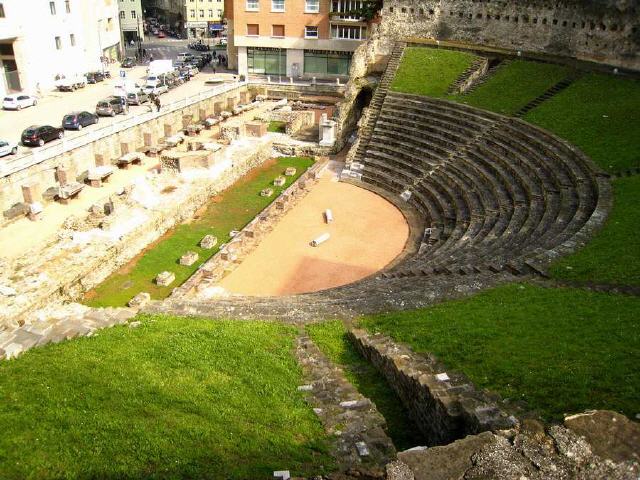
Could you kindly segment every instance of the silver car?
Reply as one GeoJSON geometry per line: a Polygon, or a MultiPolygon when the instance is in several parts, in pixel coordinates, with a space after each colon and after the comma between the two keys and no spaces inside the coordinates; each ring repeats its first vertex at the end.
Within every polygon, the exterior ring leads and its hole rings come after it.
{"type": "Polygon", "coordinates": [[[132,105],[141,105],[149,101],[149,95],[143,91],[138,92],[131,92],[127,93],[126,100],[127,98],[127,104],[132,105]]]}
{"type": "Polygon", "coordinates": [[[0,157],[3,157],[10,154],[13,155],[17,154],[18,150],[18,146],[17,143],[8,141],[0,140],[0,157]]]}

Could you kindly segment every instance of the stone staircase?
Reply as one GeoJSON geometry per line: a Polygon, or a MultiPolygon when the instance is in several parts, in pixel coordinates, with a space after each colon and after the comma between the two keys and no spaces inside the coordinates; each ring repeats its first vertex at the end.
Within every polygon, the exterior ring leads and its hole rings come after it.
{"type": "Polygon", "coordinates": [[[0,332],[0,360],[14,358],[32,348],[71,339],[77,337],[93,335],[97,330],[125,324],[136,315],[137,311],[129,308],[91,308],[77,304],[71,304],[65,306],[59,311],[41,315],[39,318],[35,318],[17,328],[0,332]]]}
{"type": "Polygon", "coordinates": [[[504,67],[511,63],[511,60],[502,60],[497,62],[490,66],[486,73],[482,75],[474,82],[472,86],[461,94],[466,95],[473,93],[479,87],[488,81],[499,69],[504,67]]]}
{"type": "Polygon", "coordinates": [[[360,136],[353,161],[360,163],[372,134],[378,116],[386,95],[399,67],[406,44],[405,42],[395,42],[393,49],[385,71],[375,92],[371,100],[365,121],[359,131],[360,136]]]}
{"type": "Polygon", "coordinates": [[[542,94],[531,101],[524,106],[515,113],[514,116],[520,118],[522,117],[531,110],[539,106],[539,105],[553,97],[567,88],[577,80],[580,76],[580,74],[576,72],[551,87],[542,94]]]}
{"type": "Polygon", "coordinates": [[[470,66],[460,74],[457,78],[448,88],[446,93],[449,95],[464,93],[460,88],[468,81],[470,77],[478,71],[487,60],[483,57],[476,57],[472,62],[470,66]]]}

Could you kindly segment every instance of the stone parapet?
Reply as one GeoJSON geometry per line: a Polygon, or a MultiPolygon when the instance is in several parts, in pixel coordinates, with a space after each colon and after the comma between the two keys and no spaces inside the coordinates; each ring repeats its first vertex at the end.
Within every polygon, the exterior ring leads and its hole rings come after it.
{"type": "Polygon", "coordinates": [[[496,401],[477,389],[464,375],[456,372],[446,371],[445,367],[433,357],[416,354],[409,347],[396,343],[390,338],[380,334],[372,335],[362,330],[353,330],[348,334],[349,338],[361,354],[379,370],[397,394],[413,420],[424,435],[430,445],[446,444],[470,434],[509,428],[517,423],[516,419],[500,409],[496,401]]]}

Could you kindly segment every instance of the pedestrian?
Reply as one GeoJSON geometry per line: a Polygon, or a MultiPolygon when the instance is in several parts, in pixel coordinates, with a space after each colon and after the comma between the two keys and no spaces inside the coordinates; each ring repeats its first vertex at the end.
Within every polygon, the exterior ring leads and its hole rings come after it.
{"type": "Polygon", "coordinates": [[[133,39],[130,41],[130,46],[133,48],[135,45],[135,43],[133,39]]]}
{"type": "Polygon", "coordinates": [[[153,112],[153,106],[155,103],[155,99],[156,97],[154,93],[153,92],[149,94],[149,103],[148,108],[149,106],[149,112],[153,112]]]}
{"type": "Polygon", "coordinates": [[[154,102],[157,108],[157,112],[159,112],[161,108],[161,104],[159,96],[156,96],[154,100],[154,102]]]}
{"type": "Polygon", "coordinates": [[[153,62],[153,55],[150,55],[149,60],[150,58],[150,62],[153,62]]]}
{"type": "Polygon", "coordinates": [[[146,58],[147,54],[147,53],[146,49],[143,49],[143,57],[146,58]]]}

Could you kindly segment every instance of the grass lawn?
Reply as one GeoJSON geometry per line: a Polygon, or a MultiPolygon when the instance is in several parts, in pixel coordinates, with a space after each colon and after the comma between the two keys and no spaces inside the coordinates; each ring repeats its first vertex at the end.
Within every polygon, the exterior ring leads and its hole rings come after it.
{"type": "Polygon", "coordinates": [[[640,238],[637,232],[637,227],[640,223],[640,177],[636,176],[617,179],[613,182],[614,190],[614,208],[604,227],[587,246],[575,254],[560,260],[553,265],[551,272],[554,277],[567,280],[628,285],[640,285],[640,238]]]}
{"type": "Polygon", "coordinates": [[[468,95],[461,95],[451,96],[450,99],[481,108],[508,115],[513,114],[532,100],[542,94],[549,88],[565,78],[569,74],[569,69],[559,65],[522,61],[515,61],[498,68],[494,75],[484,84],[468,95]]]}
{"type": "Polygon", "coordinates": [[[387,422],[389,436],[398,450],[402,450],[424,444],[417,427],[410,421],[398,398],[378,371],[362,357],[346,337],[346,329],[340,321],[333,321],[307,326],[307,331],[318,347],[335,363],[342,367],[348,379],[362,394],[370,399],[375,403],[378,410],[385,418],[387,422]]]}
{"type": "Polygon", "coordinates": [[[286,122],[280,121],[270,121],[270,122],[267,129],[269,132],[278,133],[286,133],[286,122]]]}
{"type": "Polygon", "coordinates": [[[142,326],[136,329],[117,327],[102,331],[96,336],[31,350],[17,360],[0,362],[0,468],[2,479],[56,479],[97,478],[140,479],[147,478],[250,479],[271,478],[273,470],[290,469],[293,475],[307,475],[333,469],[322,426],[297,389],[303,381],[292,352],[295,329],[277,323],[213,321],[166,317],[141,316],[142,326]]]}
{"type": "Polygon", "coordinates": [[[616,171],[634,166],[640,166],[640,82],[613,76],[591,74],[580,79],[568,88],[525,115],[524,119],[548,129],[554,132],[580,148],[605,170],[616,171]]]}
{"type": "Polygon", "coordinates": [[[231,187],[213,199],[201,216],[188,223],[180,225],[165,236],[151,248],[122,269],[109,277],[93,291],[88,294],[84,302],[88,305],[97,307],[114,306],[124,306],[133,296],[142,291],[150,293],[152,298],[159,299],[167,297],[175,287],[179,286],[193,274],[198,267],[218,251],[218,247],[210,250],[200,249],[199,242],[207,233],[218,237],[218,246],[230,240],[229,231],[240,230],[268,205],[313,163],[312,158],[282,157],[271,163],[255,169],[231,187]],[[159,287],[153,281],[157,274],[163,271],[173,271],[177,280],[167,287],[159,287]],[[297,168],[297,175],[290,177],[286,177],[287,181],[284,187],[273,187],[273,179],[282,174],[289,165],[297,168]],[[183,266],[178,263],[181,255],[189,250],[197,252],[200,258],[193,266],[183,266]],[[275,194],[271,197],[260,197],[260,191],[269,186],[274,189],[275,194]]]}
{"type": "Polygon", "coordinates": [[[450,368],[463,372],[478,386],[500,393],[504,398],[526,401],[530,409],[539,413],[547,420],[560,420],[564,413],[574,413],[589,409],[610,409],[622,412],[632,418],[640,412],[640,376],[637,369],[640,361],[640,298],[589,292],[577,289],[550,289],[524,284],[513,284],[484,292],[465,300],[450,302],[431,308],[362,318],[361,325],[371,331],[388,333],[397,340],[411,345],[416,351],[433,353],[450,368]]]}
{"type": "Polygon", "coordinates": [[[447,89],[457,78],[460,74],[470,66],[475,57],[467,53],[448,50],[414,47],[409,47],[405,49],[403,57],[395,77],[391,85],[391,90],[401,92],[436,97],[441,97],[445,96],[447,89]]]}

